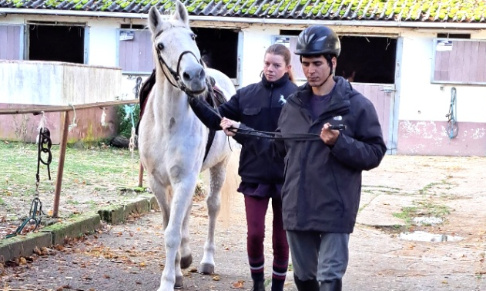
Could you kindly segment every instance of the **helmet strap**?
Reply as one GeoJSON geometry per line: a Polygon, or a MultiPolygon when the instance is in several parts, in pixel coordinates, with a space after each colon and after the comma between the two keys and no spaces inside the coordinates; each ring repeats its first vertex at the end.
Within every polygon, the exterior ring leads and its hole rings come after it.
{"type": "Polygon", "coordinates": [[[324,57],[327,61],[330,68],[330,72],[328,76],[319,86],[320,87],[325,84],[328,80],[333,74],[333,69],[332,58],[333,56],[329,54],[325,54],[324,57]]]}
{"type": "Polygon", "coordinates": [[[329,54],[325,54],[324,57],[327,61],[330,68],[330,74],[331,74],[335,73],[333,71],[333,65],[332,61],[333,55],[329,54]]]}

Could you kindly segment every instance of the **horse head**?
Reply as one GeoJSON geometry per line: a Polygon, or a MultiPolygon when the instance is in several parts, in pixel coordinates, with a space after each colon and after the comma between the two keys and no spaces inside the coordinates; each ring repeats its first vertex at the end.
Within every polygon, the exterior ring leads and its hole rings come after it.
{"type": "Polygon", "coordinates": [[[195,40],[196,36],[190,28],[187,10],[181,2],[176,1],[176,9],[172,16],[167,20],[163,19],[156,7],[150,8],[148,19],[149,27],[152,33],[153,49],[156,61],[159,68],[173,86],[178,88],[190,95],[199,95],[205,92],[207,88],[205,71],[201,60],[201,56],[195,40]]]}

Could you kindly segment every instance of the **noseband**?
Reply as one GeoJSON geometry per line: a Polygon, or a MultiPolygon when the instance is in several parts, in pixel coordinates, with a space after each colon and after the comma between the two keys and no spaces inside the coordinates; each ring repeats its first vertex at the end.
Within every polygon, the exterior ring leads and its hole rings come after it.
{"type": "Polygon", "coordinates": [[[156,45],[155,48],[157,52],[159,63],[162,67],[164,74],[171,84],[172,86],[177,88],[181,90],[187,94],[193,97],[195,92],[188,90],[188,89],[184,83],[180,80],[179,72],[180,68],[180,63],[182,59],[182,57],[186,54],[192,54],[198,62],[202,65],[202,63],[192,51],[183,51],[180,55],[178,59],[176,71],[169,67],[163,58],[162,58],[160,50],[156,45]],[[168,70],[172,78],[169,78],[169,77],[164,69],[163,70],[164,67],[168,70]]]}

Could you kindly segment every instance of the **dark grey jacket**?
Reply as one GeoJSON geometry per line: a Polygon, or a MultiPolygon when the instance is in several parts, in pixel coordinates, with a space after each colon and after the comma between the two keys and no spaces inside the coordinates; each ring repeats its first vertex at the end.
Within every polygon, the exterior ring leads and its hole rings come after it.
{"type": "Polygon", "coordinates": [[[312,92],[310,87],[306,84],[288,98],[279,118],[279,129],[283,136],[290,134],[303,133],[319,134],[325,122],[333,124],[346,124],[346,129],[341,132],[334,146],[328,146],[321,140],[303,141],[285,140],[283,144],[279,144],[280,151],[285,151],[285,182],[282,190],[284,227],[288,230],[313,231],[347,233],[351,233],[354,227],[359,206],[361,191],[362,171],[378,167],[386,151],[381,129],[375,108],[369,100],[352,88],[348,81],[340,77],[335,77],[336,85],[333,91],[329,106],[316,120],[312,120],[308,105],[312,92]]]}
{"type": "MultiPolygon", "coordinates": [[[[238,90],[234,96],[227,102],[218,107],[219,114],[230,119],[241,122],[240,129],[267,131],[272,132],[276,130],[281,109],[285,103],[287,97],[298,88],[290,79],[287,73],[281,78],[274,82],[269,82],[263,75],[261,81],[257,83],[251,84],[238,90]]],[[[283,184],[283,158],[274,154],[273,141],[267,138],[263,138],[256,136],[250,136],[243,134],[235,134],[234,139],[242,145],[238,172],[243,182],[250,183],[283,184]]],[[[191,98],[189,101],[191,107],[198,118],[209,128],[215,130],[221,130],[220,125],[221,117],[209,106],[198,98],[191,98]]]]}

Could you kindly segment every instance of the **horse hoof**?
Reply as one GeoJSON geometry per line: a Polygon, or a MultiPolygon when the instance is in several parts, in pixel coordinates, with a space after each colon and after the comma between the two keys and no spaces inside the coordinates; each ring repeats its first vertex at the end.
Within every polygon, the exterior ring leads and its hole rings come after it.
{"type": "Polygon", "coordinates": [[[182,289],[183,287],[183,277],[181,276],[176,276],[175,284],[174,285],[174,289],[182,289]]]}
{"type": "Polygon", "coordinates": [[[214,272],[214,265],[206,263],[200,264],[198,272],[204,274],[213,274],[214,272]]]}
{"type": "Polygon", "coordinates": [[[189,267],[192,263],[193,259],[192,255],[188,255],[188,256],[181,258],[181,260],[180,265],[182,269],[184,269],[189,268],[189,267]]]}

